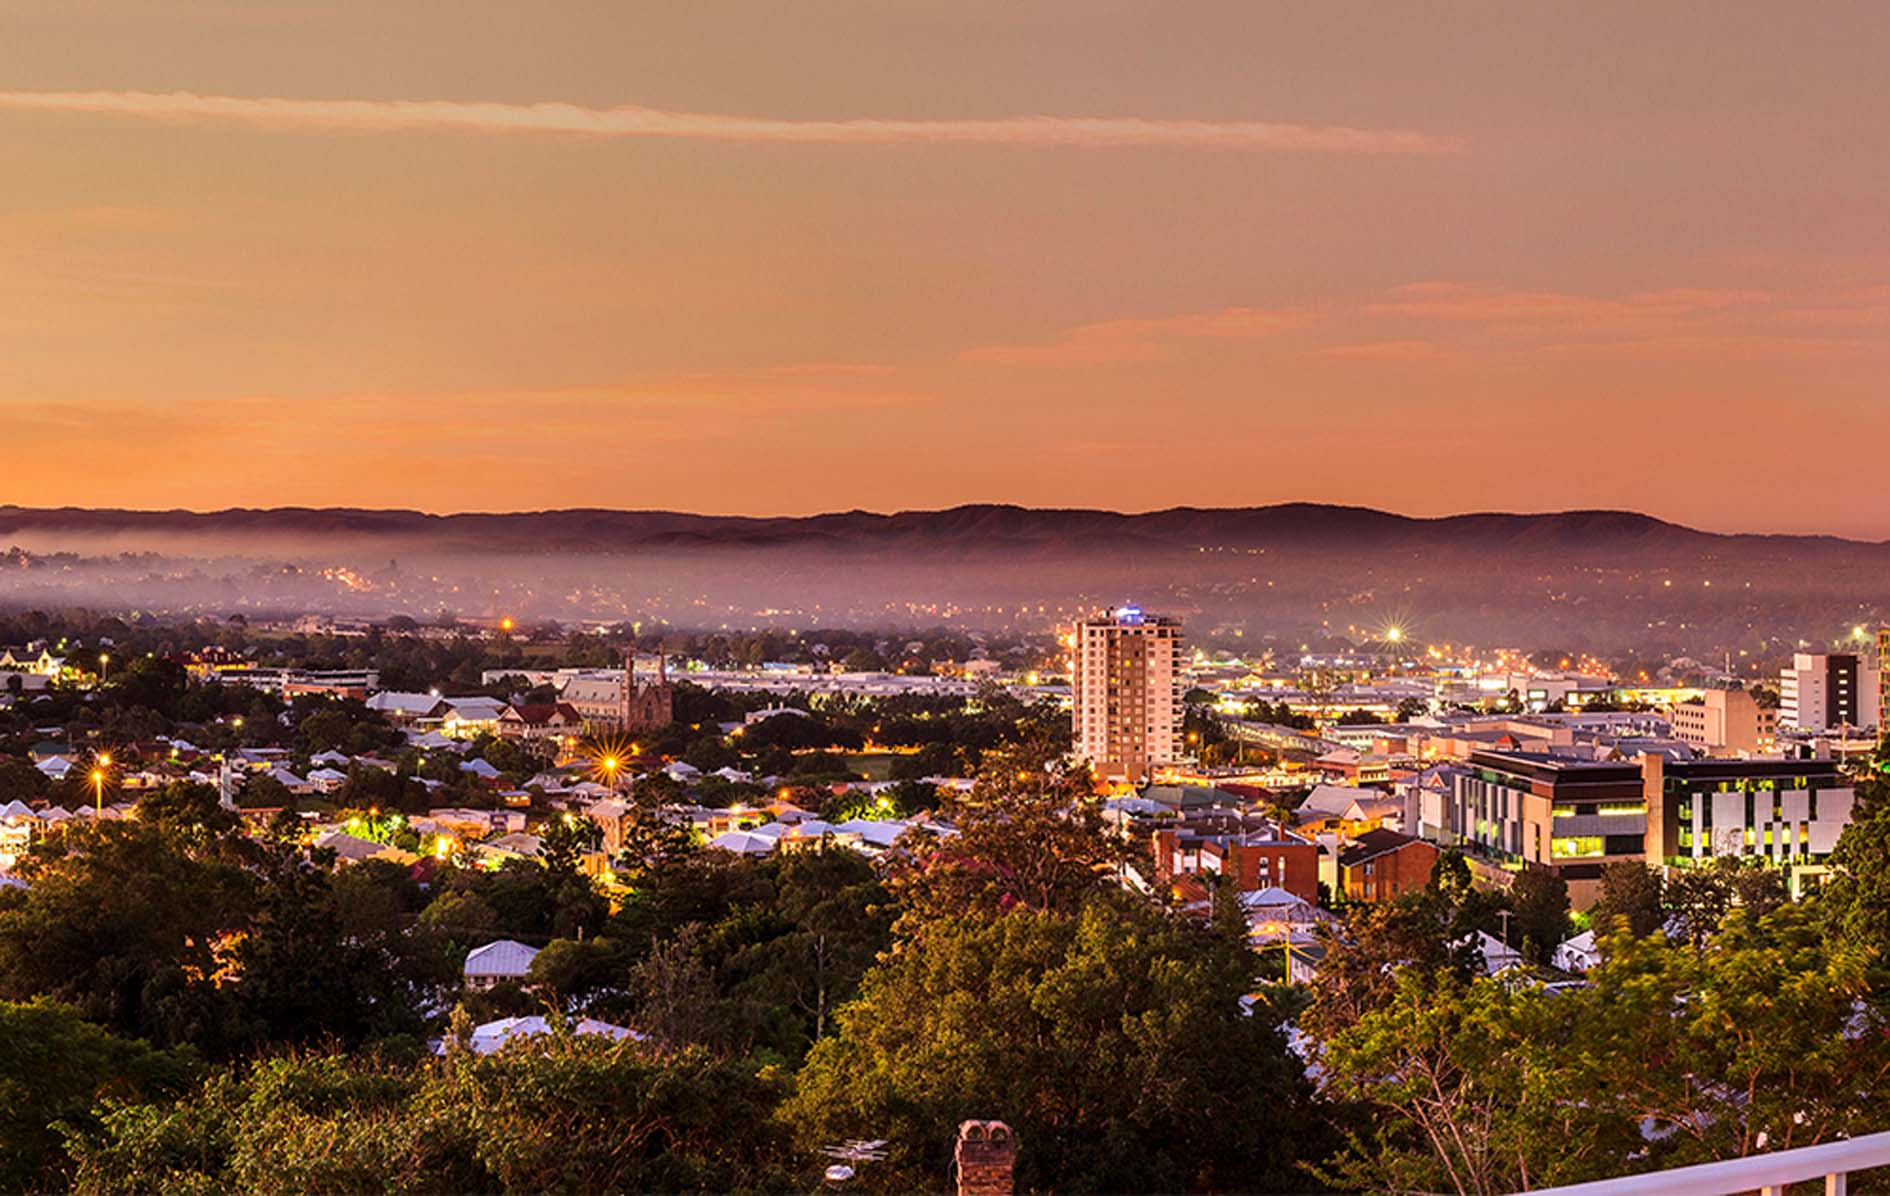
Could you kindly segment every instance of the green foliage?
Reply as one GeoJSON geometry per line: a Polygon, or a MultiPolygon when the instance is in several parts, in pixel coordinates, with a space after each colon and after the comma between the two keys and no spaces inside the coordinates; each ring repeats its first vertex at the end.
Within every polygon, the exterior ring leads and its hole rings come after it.
{"type": "Polygon", "coordinates": [[[1570,902],[1566,880],[1546,869],[1526,869],[1516,875],[1508,895],[1510,906],[1514,913],[1512,942],[1526,959],[1539,964],[1547,962],[1558,944],[1568,937],[1570,930],[1570,902]]]}
{"type": "Polygon", "coordinates": [[[1719,857],[1703,864],[1672,870],[1662,891],[1666,907],[1683,938],[1700,950],[1734,907],[1741,908],[1758,917],[1782,905],[1786,898],[1782,877],[1776,868],[1761,861],[1731,857],[1719,857]]]}
{"type": "Polygon", "coordinates": [[[524,1039],[489,1057],[458,1054],[421,1069],[335,1055],[270,1060],[243,1076],[218,1076],[192,1097],[172,1106],[124,1105],[106,1115],[102,1134],[73,1136],[78,1193],[206,1192],[241,1191],[269,1196],[316,1191],[417,1193],[665,1192],[789,1190],[783,1135],[769,1119],[780,1085],[745,1067],[692,1052],[657,1058],[635,1046],[587,1036],[524,1039]]]}
{"type": "Polygon", "coordinates": [[[599,933],[608,913],[608,904],[585,873],[577,868],[574,855],[561,856],[555,868],[542,859],[508,859],[495,870],[452,866],[435,873],[434,896],[422,919],[439,925],[449,939],[467,948],[489,940],[479,935],[488,928],[500,935],[541,943],[553,937],[575,937],[599,933]]]}
{"type": "Polygon", "coordinates": [[[1479,962],[1475,935],[1495,931],[1501,899],[1474,886],[1467,862],[1455,851],[1440,853],[1425,889],[1388,902],[1349,907],[1342,933],[1325,933],[1327,951],[1312,1001],[1301,1022],[1316,1035],[1331,1036],[1387,1003],[1402,971],[1427,975],[1442,972],[1467,981],[1479,962]]]}
{"type": "Polygon", "coordinates": [[[1170,919],[1140,902],[1095,897],[1076,912],[1020,909],[1002,916],[968,916],[930,925],[924,939],[903,946],[867,975],[859,1000],[840,1011],[841,1034],[816,1045],[783,1116],[808,1146],[854,1136],[891,1139],[893,1156],[875,1167],[874,1181],[894,1190],[936,1189],[949,1172],[950,1128],[966,1117],[1003,1118],[1020,1136],[1019,1191],[1306,1190],[1306,1177],[1293,1169],[1294,1148],[1307,1142],[1303,1082],[1269,1017],[1243,1015],[1241,999],[1250,988],[1254,962],[1241,934],[1170,919]]]}
{"type": "Polygon", "coordinates": [[[297,799],[284,783],[265,773],[252,773],[244,778],[235,799],[241,808],[275,808],[293,810],[297,799]]]}
{"type": "Polygon", "coordinates": [[[842,669],[847,672],[872,672],[883,671],[887,666],[880,654],[867,647],[858,647],[849,652],[841,662],[842,669]]]}
{"type": "Polygon", "coordinates": [[[1623,860],[1606,864],[1602,870],[1599,898],[1590,911],[1590,919],[1599,939],[1611,933],[1622,923],[1630,935],[1637,938],[1647,936],[1664,925],[1663,886],[1660,873],[1637,860],[1623,860]]]}
{"type": "Polygon", "coordinates": [[[1856,801],[1851,824],[1844,830],[1827,861],[1834,871],[1818,897],[1818,907],[1825,921],[1826,933],[1836,942],[1868,954],[1881,965],[1890,965],[1890,785],[1878,774],[1856,785],[1856,801]]]}
{"type": "MultiPolygon", "coordinates": [[[[785,852],[756,861],[703,852],[676,861],[631,893],[611,922],[611,940],[622,943],[633,970],[629,983],[636,997],[624,1012],[635,1024],[679,1042],[709,1043],[725,1050],[762,1050],[775,1057],[797,1062],[816,1039],[832,1030],[832,1012],[856,993],[861,976],[890,944],[894,907],[872,864],[848,849],[785,852]]],[[[593,1007],[609,1014],[609,1002],[593,1007]]]]}
{"type": "Polygon", "coordinates": [[[407,926],[417,897],[401,868],[369,861],[332,872],[316,864],[302,848],[271,844],[258,868],[262,879],[255,914],[232,952],[236,996],[254,1039],[267,1044],[363,1043],[397,1036],[422,1037],[427,1029],[424,1011],[440,1005],[447,986],[457,980],[455,961],[439,938],[407,926]]]}
{"type": "Polygon", "coordinates": [[[75,1133],[96,1129],[105,1101],[149,1100],[182,1091],[188,1077],[187,1057],[152,1049],[144,1043],[114,1035],[82,1019],[73,1007],[41,999],[28,1003],[0,1002],[0,1191],[45,1190],[55,1187],[66,1160],[59,1127],[75,1133]]]}
{"type": "Polygon", "coordinates": [[[16,800],[31,802],[44,795],[50,786],[48,778],[28,760],[19,756],[0,755],[0,805],[16,800]]]}
{"type": "Polygon", "coordinates": [[[223,807],[217,790],[209,785],[176,782],[141,793],[135,807],[139,821],[155,825],[170,836],[203,841],[213,840],[236,829],[239,821],[236,813],[223,807]]]}
{"type": "Polygon", "coordinates": [[[214,986],[227,934],[241,929],[254,904],[254,882],[219,842],[171,836],[161,824],[131,820],[73,825],[36,845],[18,868],[29,887],[0,890],[0,999],[24,1000],[43,995],[74,1005],[82,1015],[118,1033],[166,1044],[193,1042],[213,1053],[228,1041],[227,997],[214,986]]]}
{"type": "Polygon", "coordinates": [[[1879,1017],[1860,1008],[1868,977],[1856,953],[1828,948],[1804,910],[1787,906],[1758,919],[1741,910],[1728,919],[1710,952],[1669,944],[1663,936],[1612,936],[1588,987],[1562,993],[1414,969],[1399,973],[1392,996],[1345,1027],[1323,1036],[1331,1095],[1363,1103],[1380,1132],[1356,1140],[1335,1166],[1333,1178],[1347,1186],[1471,1193],[1504,1192],[1812,1144],[1883,1127],[1876,1105],[1890,1066],[1890,1039],[1879,1017]]]}
{"type": "Polygon", "coordinates": [[[295,746],[303,758],[326,751],[338,751],[351,756],[400,747],[404,742],[403,736],[374,711],[358,700],[321,697],[305,697],[297,700],[293,708],[296,717],[295,746]]]}
{"type": "Polygon", "coordinates": [[[584,940],[555,939],[542,948],[532,962],[527,981],[549,1004],[567,1012],[582,1009],[601,993],[623,989],[625,970],[622,950],[608,938],[593,938],[584,940]]]}
{"type": "Polygon", "coordinates": [[[1057,745],[1044,739],[991,752],[969,792],[946,795],[943,814],[960,830],[958,835],[921,842],[894,876],[894,889],[917,923],[975,912],[994,912],[1016,908],[1070,911],[1108,883],[1125,857],[1123,841],[1103,834],[1100,805],[1087,769],[1067,766],[1057,745]]]}

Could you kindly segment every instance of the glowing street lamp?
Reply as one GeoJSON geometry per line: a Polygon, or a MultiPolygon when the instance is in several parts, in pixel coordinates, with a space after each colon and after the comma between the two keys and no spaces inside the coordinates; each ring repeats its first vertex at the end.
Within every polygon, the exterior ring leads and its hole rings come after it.
{"type": "Polygon", "coordinates": [[[103,811],[102,797],[104,785],[107,778],[107,770],[111,764],[111,757],[109,753],[100,753],[95,759],[95,765],[90,774],[90,778],[95,788],[95,803],[98,816],[102,819],[103,811]]]}

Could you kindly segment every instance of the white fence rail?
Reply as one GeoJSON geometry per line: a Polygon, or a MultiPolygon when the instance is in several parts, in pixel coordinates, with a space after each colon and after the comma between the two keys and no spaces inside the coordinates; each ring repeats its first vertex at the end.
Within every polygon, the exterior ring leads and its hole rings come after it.
{"type": "Polygon", "coordinates": [[[1787,1184],[1823,1180],[1826,1196],[1846,1196],[1849,1173],[1890,1165],[1890,1133],[1879,1133],[1852,1139],[1730,1160],[1536,1191],[1532,1196],[1734,1196],[1739,1193],[1758,1192],[1765,1196],[1783,1196],[1787,1184]]]}

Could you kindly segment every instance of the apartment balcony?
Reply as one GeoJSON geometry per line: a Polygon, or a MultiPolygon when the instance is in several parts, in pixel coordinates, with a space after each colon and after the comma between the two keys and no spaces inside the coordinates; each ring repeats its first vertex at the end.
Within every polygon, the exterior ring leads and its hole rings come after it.
{"type": "Polygon", "coordinates": [[[1663,1171],[1535,1191],[1535,1196],[1726,1196],[1757,1191],[1762,1196],[1785,1196],[1794,1186],[1822,1182],[1825,1196],[1847,1196],[1850,1174],[1890,1165],[1890,1133],[1879,1133],[1836,1142],[1663,1171]]]}

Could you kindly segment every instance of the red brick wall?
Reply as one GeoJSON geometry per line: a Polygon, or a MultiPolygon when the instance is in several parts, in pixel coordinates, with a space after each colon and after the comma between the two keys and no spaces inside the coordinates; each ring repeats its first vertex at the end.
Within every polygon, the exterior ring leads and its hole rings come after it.
{"type": "Polygon", "coordinates": [[[1392,900],[1405,893],[1420,890],[1427,884],[1438,854],[1437,846],[1418,839],[1394,851],[1343,869],[1342,882],[1347,900],[1377,902],[1392,900]]]}
{"type": "Polygon", "coordinates": [[[1277,886],[1308,902],[1317,901],[1318,869],[1318,847],[1314,844],[1277,843],[1239,846],[1232,849],[1235,878],[1240,891],[1254,891],[1269,885],[1277,886]],[[1263,860],[1267,863],[1263,874],[1263,860]]]}

